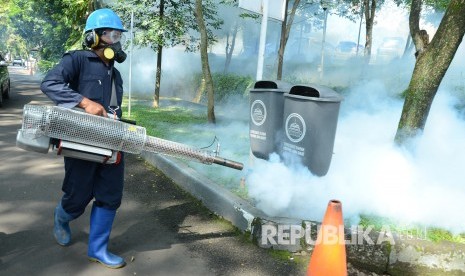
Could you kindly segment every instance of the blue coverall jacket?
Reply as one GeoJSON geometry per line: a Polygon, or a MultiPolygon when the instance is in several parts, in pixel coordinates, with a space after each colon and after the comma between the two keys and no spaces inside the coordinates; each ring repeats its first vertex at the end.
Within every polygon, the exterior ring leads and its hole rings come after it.
{"type": "MultiPolygon", "coordinates": [[[[41,90],[53,101],[59,106],[70,108],[77,106],[84,97],[101,104],[108,112],[112,91],[112,71],[113,73],[118,106],[121,106],[123,92],[121,75],[113,66],[113,62],[109,67],[93,51],[83,50],[81,51],[72,51],[65,54],[58,65],[48,72],[41,84],[41,90]]],[[[81,215],[90,201],[94,198],[97,206],[113,210],[118,208],[121,202],[124,178],[124,160],[123,156],[119,165],[106,165],[83,160],[65,157],[65,176],[62,188],[63,192],[62,205],[66,212],[75,218],[81,215]]],[[[120,118],[122,113],[118,108],[117,114],[120,118]]]]}

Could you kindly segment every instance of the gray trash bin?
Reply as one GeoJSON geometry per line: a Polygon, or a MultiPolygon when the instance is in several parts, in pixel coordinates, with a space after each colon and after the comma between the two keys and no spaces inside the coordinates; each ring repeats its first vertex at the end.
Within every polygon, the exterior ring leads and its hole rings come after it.
{"type": "Polygon", "coordinates": [[[255,157],[268,160],[270,154],[274,152],[278,153],[282,139],[282,123],[284,104],[284,93],[289,91],[291,85],[285,82],[277,81],[268,81],[264,80],[255,82],[254,88],[250,90],[250,117],[249,130],[251,151],[255,157]]]}
{"type": "Polygon", "coordinates": [[[284,136],[281,154],[286,162],[297,158],[314,174],[320,176],[324,176],[328,171],[332,157],[340,104],[342,98],[339,94],[327,87],[311,84],[313,85],[296,85],[292,87],[288,93],[284,94],[284,110],[283,118],[284,136]]]}

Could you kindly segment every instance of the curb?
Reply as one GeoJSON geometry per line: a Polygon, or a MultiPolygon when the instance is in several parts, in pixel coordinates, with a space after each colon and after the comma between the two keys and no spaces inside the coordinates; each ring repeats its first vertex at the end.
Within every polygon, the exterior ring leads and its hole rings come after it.
{"type": "Polygon", "coordinates": [[[167,175],[178,185],[198,199],[209,209],[213,212],[229,221],[242,231],[251,231],[252,224],[255,217],[262,217],[265,215],[260,210],[254,207],[247,201],[234,195],[227,189],[218,185],[209,179],[199,174],[193,169],[173,158],[170,158],[157,154],[144,151],[140,154],[146,161],[167,175]]]}
{"type": "MultiPolygon", "coordinates": [[[[229,221],[236,227],[244,232],[249,232],[254,243],[259,247],[294,252],[306,251],[311,253],[317,234],[316,226],[320,223],[295,218],[277,217],[270,217],[247,201],[234,194],[230,191],[198,173],[193,169],[176,159],[144,151],[141,155],[146,161],[166,174],[179,186],[201,201],[211,211],[229,221]],[[262,236],[263,232],[267,235],[274,231],[279,233],[285,238],[275,240],[269,236],[262,236]],[[309,231],[306,236],[310,236],[310,241],[302,236],[305,231],[309,231]]],[[[372,231],[367,235],[374,243],[359,242],[347,244],[347,260],[355,267],[380,274],[399,275],[465,275],[465,244],[454,243],[445,241],[436,243],[424,240],[403,237],[398,235],[390,236],[386,233],[372,231]],[[383,234],[383,241],[378,243],[379,239],[383,234]]],[[[345,228],[345,240],[351,240],[360,233],[355,232],[351,229],[345,228]]]]}

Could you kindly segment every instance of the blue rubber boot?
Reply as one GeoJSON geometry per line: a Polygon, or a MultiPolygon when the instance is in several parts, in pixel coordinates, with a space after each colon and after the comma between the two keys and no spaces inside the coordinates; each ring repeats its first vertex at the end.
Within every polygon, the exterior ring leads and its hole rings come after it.
{"type": "Polygon", "coordinates": [[[53,230],[54,236],[58,244],[65,246],[69,245],[71,241],[71,233],[69,225],[69,221],[73,220],[73,217],[66,212],[63,208],[60,202],[55,209],[54,218],[54,228],[53,230]]]}
{"type": "Polygon", "coordinates": [[[91,216],[90,221],[90,229],[88,249],[88,254],[89,260],[101,263],[105,266],[111,268],[118,268],[122,267],[126,265],[125,261],[120,257],[109,252],[108,253],[107,247],[109,239],[114,218],[116,214],[116,210],[110,210],[99,207],[94,204],[92,208],[91,216]]]}

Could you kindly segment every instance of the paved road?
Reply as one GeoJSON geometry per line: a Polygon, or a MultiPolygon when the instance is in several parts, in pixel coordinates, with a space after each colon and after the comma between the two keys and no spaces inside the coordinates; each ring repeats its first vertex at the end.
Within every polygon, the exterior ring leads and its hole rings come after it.
{"type": "Polygon", "coordinates": [[[52,154],[47,155],[24,151],[15,147],[16,130],[20,128],[23,105],[33,100],[46,100],[39,90],[39,80],[29,75],[27,70],[16,67],[9,67],[12,80],[11,99],[4,102],[4,106],[0,110],[0,275],[7,275],[274,275],[298,275],[303,273],[294,262],[273,257],[269,252],[253,245],[235,231],[231,225],[213,215],[196,200],[181,190],[157,170],[149,166],[139,157],[131,155],[127,159],[125,192],[122,204],[115,221],[109,247],[115,253],[123,256],[128,264],[125,268],[113,270],[88,261],[86,255],[87,250],[88,224],[90,208],[79,218],[71,223],[73,234],[73,243],[67,247],[62,247],[55,243],[51,230],[53,223],[53,210],[61,195],[61,183],[63,176],[62,159],[52,154]]]}

